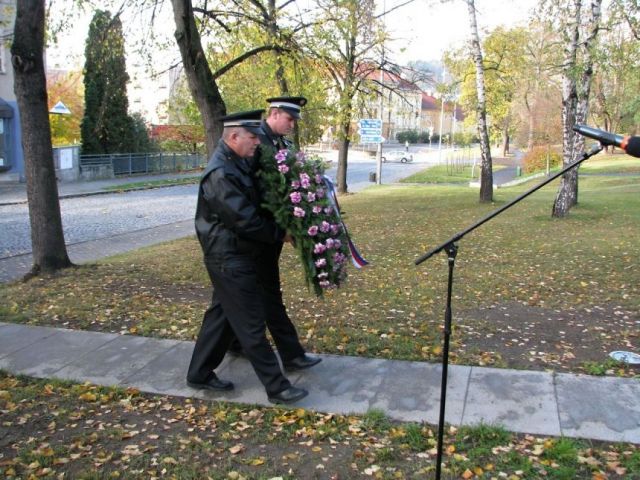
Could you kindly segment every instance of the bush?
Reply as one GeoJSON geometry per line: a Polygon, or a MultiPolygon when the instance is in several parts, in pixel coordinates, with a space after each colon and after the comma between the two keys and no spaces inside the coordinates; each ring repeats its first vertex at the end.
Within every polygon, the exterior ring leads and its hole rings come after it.
{"type": "Polygon", "coordinates": [[[559,153],[551,150],[549,153],[547,147],[539,146],[541,147],[535,147],[524,156],[523,163],[523,167],[524,173],[532,173],[546,169],[547,163],[547,153],[550,157],[549,162],[550,168],[554,168],[560,166],[562,162],[562,155],[559,153]]]}
{"type": "Polygon", "coordinates": [[[409,130],[401,132],[400,132],[396,134],[396,138],[400,143],[404,143],[407,141],[412,144],[414,144],[418,142],[418,132],[414,130],[409,130]]]}

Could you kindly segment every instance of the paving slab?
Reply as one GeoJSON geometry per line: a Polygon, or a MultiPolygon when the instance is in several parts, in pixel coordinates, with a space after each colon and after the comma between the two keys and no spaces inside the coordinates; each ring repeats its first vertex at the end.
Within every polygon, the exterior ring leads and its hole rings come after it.
{"type": "Polygon", "coordinates": [[[371,409],[373,405],[389,367],[388,361],[379,359],[348,357],[329,355],[323,355],[323,361],[319,365],[304,371],[296,386],[308,389],[311,392],[309,396],[296,403],[297,406],[327,412],[346,414],[356,413],[361,414],[365,413],[371,409]]]}
{"type": "Polygon", "coordinates": [[[46,327],[31,326],[27,327],[19,324],[10,324],[2,323],[0,326],[0,358],[5,357],[24,348],[52,335],[56,334],[59,330],[54,328],[46,327]]]}
{"type": "Polygon", "coordinates": [[[504,369],[472,367],[466,404],[462,422],[467,425],[487,424],[492,425],[507,425],[510,431],[525,433],[551,435],[557,436],[561,434],[557,403],[555,397],[553,375],[545,372],[510,370],[504,369]]]}
{"type": "Polygon", "coordinates": [[[59,329],[55,334],[43,337],[23,348],[0,358],[0,368],[16,373],[42,378],[56,377],[57,371],[116,338],[119,334],[115,334],[59,329]]]}
{"type": "MultiPolygon", "coordinates": [[[[421,362],[399,361],[388,361],[388,368],[384,375],[380,389],[372,407],[381,409],[394,418],[404,421],[427,422],[438,425],[440,414],[440,405],[442,374],[442,365],[421,362]]],[[[445,422],[455,425],[461,425],[465,401],[471,370],[470,366],[448,366],[446,399],[445,408],[445,422]]]]}
{"type": "Polygon", "coordinates": [[[120,383],[121,386],[134,387],[144,392],[183,397],[201,397],[202,391],[191,389],[186,384],[187,369],[190,361],[194,346],[194,342],[179,341],[172,347],[153,359],[142,368],[132,374],[120,383]]]}
{"type": "Polygon", "coordinates": [[[56,377],[82,382],[86,381],[101,385],[115,385],[120,383],[180,342],[176,340],[157,339],[127,335],[121,335],[90,353],[90,361],[83,357],[72,362],[56,372],[56,377]]]}
{"type": "Polygon", "coordinates": [[[562,434],[573,437],[590,438],[608,441],[626,441],[640,444],[640,381],[631,378],[597,377],[582,375],[558,374],[556,380],[556,386],[562,434]]]}

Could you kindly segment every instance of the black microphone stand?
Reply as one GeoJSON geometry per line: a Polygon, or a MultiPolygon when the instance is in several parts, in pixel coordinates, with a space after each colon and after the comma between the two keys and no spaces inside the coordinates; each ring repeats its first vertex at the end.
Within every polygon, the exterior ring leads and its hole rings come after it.
{"type": "Polygon", "coordinates": [[[448,260],[448,283],[444,327],[444,332],[440,405],[437,451],[436,480],[441,480],[441,469],[446,396],[450,339],[452,314],[451,303],[453,280],[453,274],[458,247],[456,243],[469,233],[482,225],[565,173],[578,166],[583,162],[603,149],[603,145],[597,145],[587,152],[583,153],[582,157],[576,161],[500,208],[494,211],[466,229],[456,234],[440,245],[429,251],[415,261],[415,265],[419,265],[437,253],[444,250],[447,254],[448,260]]]}

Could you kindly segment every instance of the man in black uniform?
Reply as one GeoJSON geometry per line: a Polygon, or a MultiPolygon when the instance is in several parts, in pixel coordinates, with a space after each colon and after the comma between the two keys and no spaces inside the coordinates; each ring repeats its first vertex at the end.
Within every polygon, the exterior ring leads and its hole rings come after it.
{"type": "MultiPolygon", "coordinates": [[[[283,303],[279,267],[279,259],[283,246],[283,242],[279,241],[266,246],[257,262],[258,274],[264,287],[267,325],[276,345],[283,364],[286,370],[298,370],[312,367],[321,361],[321,357],[316,357],[306,354],[300,342],[296,329],[288,315],[283,303]]],[[[296,122],[300,117],[301,108],[306,104],[307,100],[303,97],[276,97],[267,99],[270,105],[268,116],[262,122],[259,136],[261,144],[260,148],[278,150],[292,147],[291,142],[284,137],[292,132],[296,122]]],[[[232,353],[239,354],[243,351],[237,341],[233,342],[230,348],[232,353]]]]}
{"type": "Polygon", "coordinates": [[[232,339],[236,336],[244,352],[264,386],[270,401],[276,403],[289,403],[300,399],[309,394],[305,389],[294,387],[282,373],[277,358],[266,337],[266,313],[264,285],[258,273],[258,260],[268,247],[291,240],[290,236],[260,211],[260,196],[251,172],[250,160],[260,142],[258,135],[262,110],[227,115],[221,119],[224,124],[223,135],[204,172],[200,182],[195,223],[197,235],[203,251],[206,268],[214,286],[211,304],[205,313],[187,374],[187,384],[193,388],[220,391],[233,389],[233,383],[218,378],[214,371],[220,364],[232,339]]]}

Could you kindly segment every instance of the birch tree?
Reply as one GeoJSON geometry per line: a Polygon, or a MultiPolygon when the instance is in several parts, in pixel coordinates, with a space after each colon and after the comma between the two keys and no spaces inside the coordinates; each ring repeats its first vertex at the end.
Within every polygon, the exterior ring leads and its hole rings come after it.
{"type": "MultiPolygon", "coordinates": [[[[594,62],[593,51],[600,25],[602,0],[562,0],[555,5],[556,16],[567,19],[562,29],[564,48],[564,54],[562,68],[562,97],[563,165],[566,166],[576,161],[584,151],[585,139],[572,130],[573,124],[586,122],[587,117],[594,62]]],[[[578,170],[574,168],[563,175],[552,209],[552,217],[564,217],[578,201],[578,170]]]]}
{"type": "Polygon", "coordinates": [[[481,154],[480,197],[480,202],[491,202],[493,199],[493,185],[492,162],[487,121],[483,58],[476,18],[475,0],[465,0],[468,6],[471,40],[472,54],[476,69],[476,83],[477,99],[476,110],[478,135],[480,140],[481,154]]]}

